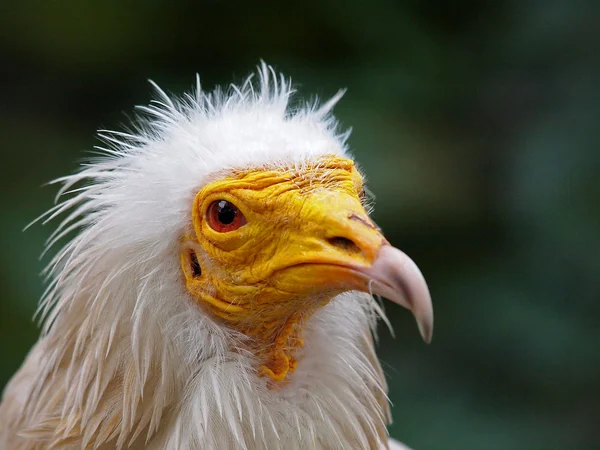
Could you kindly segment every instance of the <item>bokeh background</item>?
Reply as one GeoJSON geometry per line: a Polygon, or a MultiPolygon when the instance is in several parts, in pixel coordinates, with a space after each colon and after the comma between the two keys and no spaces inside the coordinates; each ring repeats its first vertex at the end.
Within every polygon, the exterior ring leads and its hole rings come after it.
{"type": "Polygon", "coordinates": [[[377,197],[375,218],[395,244],[416,259],[427,277],[435,303],[436,329],[432,345],[423,345],[409,314],[394,305],[388,307],[397,338],[382,328],[380,350],[390,382],[395,421],[390,433],[418,449],[600,449],[600,238],[600,57],[600,1],[511,0],[490,2],[430,0],[352,2],[340,0],[273,2],[206,1],[188,2],[104,0],[100,2],[2,2],[0,9],[0,146],[2,153],[0,188],[0,388],[20,365],[38,332],[31,318],[42,290],[40,253],[52,226],[35,226],[23,233],[22,228],[52,204],[55,189],[41,184],[73,171],[98,141],[93,132],[99,128],[120,129],[137,104],[146,104],[152,96],[148,77],[175,94],[191,87],[198,72],[205,88],[242,80],[262,58],[295,79],[301,94],[328,97],[344,86],[349,90],[335,111],[341,122],[354,129],[350,143],[377,197]]]}

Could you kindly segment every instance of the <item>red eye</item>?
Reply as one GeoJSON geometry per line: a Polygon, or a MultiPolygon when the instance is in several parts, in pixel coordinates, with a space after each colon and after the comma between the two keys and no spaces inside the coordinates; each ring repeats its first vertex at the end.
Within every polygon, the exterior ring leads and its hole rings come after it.
{"type": "Polygon", "coordinates": [[[216,200],[209,206],[206,214],[208,223],[215,231],[222,232],[227,232],[235,230],[247,223],[245,217],[238,208],[231,203],[225,200],[216,200]]]}

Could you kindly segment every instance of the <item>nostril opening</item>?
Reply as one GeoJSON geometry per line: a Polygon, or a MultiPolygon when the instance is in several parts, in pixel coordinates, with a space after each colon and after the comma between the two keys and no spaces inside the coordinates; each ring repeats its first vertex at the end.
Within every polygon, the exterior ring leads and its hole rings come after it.
{"type": "Polygon", "coordinates": [[[333,246],[346,251],[355,253],[361,251],[359,247],[351,240],[347,238],[343,237],[334,237],[327,240],[333,246]]]}

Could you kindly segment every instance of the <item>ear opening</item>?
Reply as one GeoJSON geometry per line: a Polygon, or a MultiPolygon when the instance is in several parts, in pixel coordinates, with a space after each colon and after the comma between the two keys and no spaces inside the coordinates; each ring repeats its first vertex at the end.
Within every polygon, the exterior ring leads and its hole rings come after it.
{"type": "Polygon", "coordinates": [[[200,265],[198,261],[197,255],[194,249],[189,249],[188,252],[188,257],[189,265],[191,273],[194,278],[198,278],[200,277],[202,273],[200,265]]]}
{"type": "Polygon", "coordinates": [[[180,253],[180,258],[181,268],[184,274],[187,281],[196,280],[200,278],[202,274],[202,270],[199,261],[197,253],[197,244],[190,242],[184,243],[180,253]]]}

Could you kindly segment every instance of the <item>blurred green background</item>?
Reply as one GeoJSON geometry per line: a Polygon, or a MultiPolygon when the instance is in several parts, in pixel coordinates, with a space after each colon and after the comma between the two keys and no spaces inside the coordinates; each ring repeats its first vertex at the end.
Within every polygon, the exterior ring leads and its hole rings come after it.
{"type": "Polygon", "coordinates": [[[303,95],[331,96],[342,86],[350,89],[335,111],[342,123],[354,129],[350,143],[377,196],[376,219],[394,243],[418,261],[430,285],[437,315],[433,344],[423,345],[410,315],[396,306],[387,306],[398,337],[394,341],[382,328],[380,352],[390,379],[395,422],[390,432],[417,449],[600,449],[600,281],[600,135],[600,2],[523,0],[487,2],[403,1],[352,2],[339,0],[273,2],[204,1],[188,2],[105,0],[101,2],[2,2],[0,9],[0,126],[2,155],[0,245],[0,388],[10,379],[39,333],[31,318],[42,290],[39,255],[52,226],[35,226],[23,234],[22,228],[52,204],[55,188],[40,185],[72,171],[98,142],[93,133],[98,128],[120,128],[136,106],[152,98],[148,77],[175,94],[191,87],[198,72],[205,88],[242,80],[262,58],[296,80],[303,95]]]}

